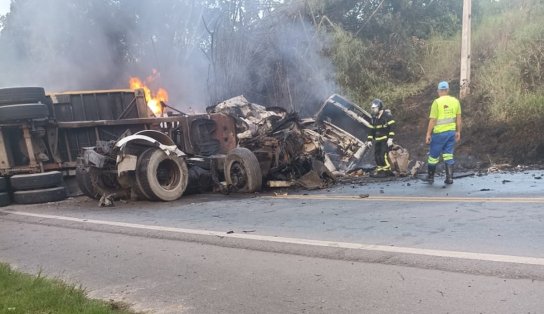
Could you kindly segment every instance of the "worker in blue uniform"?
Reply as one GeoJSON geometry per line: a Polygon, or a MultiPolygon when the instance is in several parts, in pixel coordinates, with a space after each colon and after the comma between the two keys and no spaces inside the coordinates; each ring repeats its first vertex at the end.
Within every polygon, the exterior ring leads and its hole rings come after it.
{"type": "Polygon", "coordinates": [[[462,121],[461,114],[461,105],[458,99],[449,95],[449,86],[448,82],[443,81],[438,84],[438,93],[439,97],[432,103],[426,137],[426,144],[430,145],[428,161],[428,174],[426,179],[429,183],[433,183],[437,165],[442,157],[446,168],[446,175],[445,184],[452,184],[453,180],[454,154],[455,144],[461,140],[462,121]]]}

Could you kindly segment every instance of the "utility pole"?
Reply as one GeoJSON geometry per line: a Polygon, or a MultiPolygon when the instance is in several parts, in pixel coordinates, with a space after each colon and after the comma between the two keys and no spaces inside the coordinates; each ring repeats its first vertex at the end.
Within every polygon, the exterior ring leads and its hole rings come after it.
{"type": "Polygon", "coordinates": [[[470,93],[471,59],[471,0],[463,0],[463,12],[462,31],[461,54],[460,84],[460,98],[462,99],[470,93]]]}

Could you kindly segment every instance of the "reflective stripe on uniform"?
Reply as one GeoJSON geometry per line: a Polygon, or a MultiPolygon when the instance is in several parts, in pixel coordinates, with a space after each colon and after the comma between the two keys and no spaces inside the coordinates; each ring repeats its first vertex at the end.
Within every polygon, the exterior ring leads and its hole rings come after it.
{"type": "Polygon", "coordinates": [[[447,118],[445,119],[440,119],[436,121],[436,125],[443,125],[447,124],[454,123],[456,122],[456,118],[447,118]]]}
{"type": "Polygon", "coordinates": [[[394,124],[395,122],[395,120],[390,120],[390,122],[389,120],[387,124],[390,125],[394,124]]]}
{"type": "Polygon", "coordinates": [[[453,154],[449,154],[445,153],[446,154],[442,154],[443,160],[445,161],[452,160],[454,158],[453,154]]]}
{"type": "Polygon", "coordinates": [[[434,158],[430,156],[428,158],[428,164],[431,165],[435,165],[439,163],[439,159],[438,158],[434,158]]]}
{"type": "Polygon", "coordinates": [[[392,137],[390,136],[395,136],[395,132],[389,132],[389,136],[392,137]]]}
{"type": "Polygon", "coordinates": [[[387,139],[389,137],[387,136],[383,136],[381,137],[375,138],[376,141],[382,141],[387,139]]]}
{"type": "Polygon", "coordinates": [[[389,171],[391,169],[390,164],[388,160],[388,153],[385,153],[384,159],[386,164],[383,168],[382,166],[382,170],[389,171]]]}

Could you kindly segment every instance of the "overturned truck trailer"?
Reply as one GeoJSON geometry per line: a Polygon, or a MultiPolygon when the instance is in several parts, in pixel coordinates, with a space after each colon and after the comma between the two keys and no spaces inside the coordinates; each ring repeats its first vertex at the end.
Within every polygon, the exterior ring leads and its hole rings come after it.
{"type": "Polygon", "coordinates": [[[0,174],[8,176],[21,173],[34,173],[59,170],[68,175],[75,174],[81,191],[92,198],[100,199],[104,205],[116,198],[131,198],[166,201],[178,199],[185,193],[195,193],[213,190],[225,192],[255,192],[262,188],[263,183],[280,182],[308,184],[316,188],[334,179],[333,171],[344,171],[356,165],[366,150],[364,140],[368,132],[369,115],[338,95],[331,96],[324,104],[315,119],[300,119],[296,113],[290,113],[280,108],[266,108],[248,102],[244,97],[237,97],[207,109],[207,114],[188,115],[176,112],[157,118],[148,108],[143,90],[114,90],[75,92],[45,95],[38,101],[44,113],[38,117],[15,117],[9,121],[0,119],[0,174]]]}
{"type": "Polygon", "coordinates": [[[127,129],[135,132],[149,128],[157,123],[147,107],[143,91],[119,90],[74,92],[46,95],[43,88],[33,87],[0,89],[0,176],[7,176],[58,170],[73,174],[82,148],[95,145],[97,140],[117,140],[127,129]]]}
{"type": "Polygon", "coordinates": [[[117,140],[127,128],[135,131],[144,129],[156,121],[142,121],[141,118],[150,118],[143,91],[119,90],[77,92],[46,95],[45,90],[39,87],[0,88],[0,206],[9,204],[12,200],[18,203],[35,203],[60,200],[65,198],[67,194],[62,179],[63,174],[74,175],[77,163],[82,147],[94,145],[97,140],[117,140]]]}

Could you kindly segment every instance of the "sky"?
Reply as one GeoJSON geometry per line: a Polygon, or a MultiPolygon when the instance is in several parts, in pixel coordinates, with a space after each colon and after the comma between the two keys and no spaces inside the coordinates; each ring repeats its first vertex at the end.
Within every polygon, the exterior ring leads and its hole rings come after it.
{"type": "Polygon", "coordinates": [[[9,11],[10,5],[11,0],[0,0],[0,15],[4,15],[5,14],[9,11]]]}

